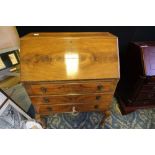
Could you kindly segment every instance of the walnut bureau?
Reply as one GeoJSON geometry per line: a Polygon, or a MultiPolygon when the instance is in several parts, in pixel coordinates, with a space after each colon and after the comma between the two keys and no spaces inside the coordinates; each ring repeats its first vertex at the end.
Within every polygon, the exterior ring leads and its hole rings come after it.
{"type": "Polygon", "coordinates": [[[55,33],[45,33],[31,33],[21,38],[20,61],[21,59],[21,81],[25,87],[30,97],[36,112],[36,118],[37,118],[54,113],[61,112],[78,112],[99,111],[108,112],[111,105],[112,98],[120,75],[119,70],[118,45],[118,41],[117,37],[107,32],[69,32],[61,33],[63,32],[55,33]]]}

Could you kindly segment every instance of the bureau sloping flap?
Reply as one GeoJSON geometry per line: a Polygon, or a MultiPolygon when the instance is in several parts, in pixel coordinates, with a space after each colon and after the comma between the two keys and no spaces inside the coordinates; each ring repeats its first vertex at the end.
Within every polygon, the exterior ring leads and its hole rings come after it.
{"type": "Polygon", "coordinates": [[[118,45],[117,38],[109,33],[61,33],[49,33],[45,34],[44,32],[39,34],[30,34],[26,36],[21,39],[21,51],[20,55],[21,61],[21,81],[44,81],[67,80],[81,80],[92,79],[119,78],[119,68],[118,49],[118,45]]]}

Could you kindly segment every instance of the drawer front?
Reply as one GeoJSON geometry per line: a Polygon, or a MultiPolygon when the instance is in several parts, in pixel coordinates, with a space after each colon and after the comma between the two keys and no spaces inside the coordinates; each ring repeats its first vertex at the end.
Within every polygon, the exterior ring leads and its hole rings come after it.
{"type": "Polygon", "coordinates": [[[41,115],[49,115],[53,113],[62,112],[73,112],[71,113],[80,112],[96,111],[107,111],[105,110],[109,109],[110,105],[111,104],[107,102],[107,104],[73,104],[57,105],[45,105],[35,106],[35,108],[36,112],[40,114],[41,115]]]}
{"type": "Polygon", "coordinates": [[[151,100],[155,100],[155,92],[143,92],[145,93],[140,93],[137,98],[137,100],[142,100],[146,99],[151,100]]]}
{"type": "Polygon", "coordinates": [[[151,109],[151,105],[153,107],[155,107],[155,100],[138,100],[140,101],[135,101],[134,104],[134,106],[150,106],[151,109]]]}
{"type": "Polygon", "coordinates": [[[142,92],[151,92],[151,91],[155,92],[155,85],[143,85],[141,91],[142,92]]]}
{"type": "Polygon", "coordinates": [[[100,82],[96,82],[78,83],[64,83],[62,84],[44,83],[28,85],[27,84],[26,88],[30,96],[31,95],[48,95],[65,94],[75,94],[92,93],[98,93],[109,92],[114,91],[114,89],[116,86],[116,82],[114,81],[104,81],[100,82]]]}
{"type": "Polygon", "coordinates": [[[58,96],[46,96],[42,97],[42,96],[31,97],[31,100],[33,104],[38,105],[42,104],[47,105],[53,104],[51,105],[58,104],[65,104],[70,103],[74,104],[81,103],[104,103],[110,101],[112,98],[112,94],[92,94],[90,95],[74,95],[60,96],[56,95],[58,96]]]}
{"type": "Polygon", "coordinates": [[[147,84],[151,85],[155,85],[155,75],[154,77],[150,77],[150,78],[147,77],[145,81],[147,84]]]}

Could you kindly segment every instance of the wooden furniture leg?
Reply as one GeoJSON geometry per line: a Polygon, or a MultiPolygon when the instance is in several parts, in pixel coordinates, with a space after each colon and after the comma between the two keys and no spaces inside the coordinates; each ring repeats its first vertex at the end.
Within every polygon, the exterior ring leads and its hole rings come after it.
{"type": "Polygon", "coordinates": [[[106,118],[107,118],[111,115],[111,111],[109,110],[107,111],[105,111],[103,112],[105,116],[103,118],[100,123],[100,127],[101,126],[105,123],[106,118]]]}
{"type": "Polygon", "coordinates": [[[40,116],[42,115],[36,114],[35,113],[35,118],[37,122],[41,124],[41,125],[45,130],[46,127],[46,123],[44,118],[42,117],[40,116]]]}

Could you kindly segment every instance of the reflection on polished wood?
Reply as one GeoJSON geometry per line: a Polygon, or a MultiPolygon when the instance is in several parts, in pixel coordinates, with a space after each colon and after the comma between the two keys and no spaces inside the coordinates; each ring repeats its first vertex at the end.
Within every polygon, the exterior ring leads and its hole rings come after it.
{"type": "Polygon", "coordinates": [[[79,60],[79,55],[75,53],[66,53],[64,58],[65,60],[66,70],[68,77],[72,77],[78,74],[79,60]]]}

